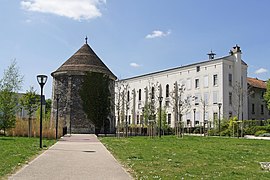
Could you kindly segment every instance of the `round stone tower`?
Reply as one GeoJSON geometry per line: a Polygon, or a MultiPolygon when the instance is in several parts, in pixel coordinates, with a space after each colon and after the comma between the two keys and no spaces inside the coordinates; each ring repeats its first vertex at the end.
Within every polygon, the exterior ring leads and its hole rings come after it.
{"type": "MultiPolygon", "coordinates": [[[[52,119],[56,120],[57,104],[57,94],[59,94],[58,110],[59,116],[59,120],[67,131],[69,133],[94,133],[95,129],[93,124],[88,120],[86,115],[83,110],[82,103],[79,93],[86,72],[97,72],[102,73],[108,75],[111,81],[110,85],[110,89],[113,100],[114,98],[114,82],[116,79],[116,77],[95,53],[92,49],[87,43],[87,37],[86,42],[82,47],[54,72],[50,74],[53,78],[52,105],[52,119]]],[[[107,133],[114,133],[115,129],[114,109],[112,106],[112,110],[106,121],[107,133]]]]}

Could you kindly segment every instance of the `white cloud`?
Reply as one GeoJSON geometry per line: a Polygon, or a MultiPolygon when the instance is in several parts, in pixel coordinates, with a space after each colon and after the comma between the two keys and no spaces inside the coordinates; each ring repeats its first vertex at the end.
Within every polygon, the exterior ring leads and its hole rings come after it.
{"type": "Polygon", "coordinates": [[[260,74],[268,72],[268,70],[264,68],[260,68],[254,72],[256,73],[254,74],[260,74]]]}
{"type": "Polygon", "coordinates": [[[134,63],[130,63],[130,66],[136,68],[140,67],[142,66],[138,64],[133,62],[134,63]]]}
{"type": "Polygon", "coordinates": [[[99,17],[102,15],[100,11],[99,6],[103,4],[106,4],[106,0],[25,0],[21,1],[21,6],[23,10],[29,11],[46,13],[50,13],[53,14],[70,18],[76,20],[87,20],[99,17]]]}
{"type": "Polygon", "coordinates": [[[167,32],[164,32],[159,30],[155,30],[150,33],[151,34],[146,35],[146,37],[144,38],[150,39],[155,38],[168,36],[171,32],[169,29],[167,32]]]}

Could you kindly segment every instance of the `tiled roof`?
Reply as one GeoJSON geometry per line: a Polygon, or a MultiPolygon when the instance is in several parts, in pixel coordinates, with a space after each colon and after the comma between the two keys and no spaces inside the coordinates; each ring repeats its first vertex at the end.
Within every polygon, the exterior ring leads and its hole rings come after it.
{"type": "Polygon", "coordinates": [[[252,78],[248,77],[247,80],[248,84],[253,87],[264,89],[266,89],[267,88],[266,83],[262,80],[260,80],[256,78],[252,78]]]}
{"type": "Polygon", "coordinates": [[[95,53],[92,49],[88,44],[85,44],[73,55],[63,64],[54,72],[52,74],[53,77],[55,73],[64,72],[74,71],[85,72],[98,72],[103,73],[109,75],[112,79],[116,79],[116,77],[102,61],[95,53]]]}

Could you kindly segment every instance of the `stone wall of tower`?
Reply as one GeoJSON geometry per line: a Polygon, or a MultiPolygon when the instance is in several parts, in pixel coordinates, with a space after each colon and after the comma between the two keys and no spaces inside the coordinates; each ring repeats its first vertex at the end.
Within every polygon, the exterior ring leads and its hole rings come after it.
{"type": "MultiPolygon", "coordinates": [[[[71,128],[71,133],[95,133],[95,129],[93,124],[88,120],[86,115],[83,110],[82,103],[79,92],[83,82],[84,75],[70,75],[64,74],[66,75],[58,75],[54,77],[53,86],[53,94],[52,119],[56,119],[57,104],[56,95],[58,92],[60,95],[58,106],[59,118],[59,122],[63,124],[63,126],[67,128],[67,132],[70,133],[70,126],[71,128]]],[[[114,133],[115,129],[114,106],[114,102],[112,102],[111,112],[108,117],[109,125],[107,133],[114,133]]],[[[111,92],[112,98],[110,99],[114,100],[114,81],[112,80],[109,88],[111,92]]],[[[101,132],[105,131],[102,128],[101,132]]]]}

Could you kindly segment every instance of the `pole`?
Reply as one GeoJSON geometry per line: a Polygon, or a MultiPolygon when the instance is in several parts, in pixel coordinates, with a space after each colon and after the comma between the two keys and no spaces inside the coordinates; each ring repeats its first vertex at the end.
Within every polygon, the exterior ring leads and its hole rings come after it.
{"type": "Polygon", "coordinates": [[[220,113],[221,105],[219,105],[219,137],[221,135],[220,132],[220,113]]]}
{"type": "Polygon", "coordinates": [[[57,96],[59,96],[57,93],[56,97],[57,95],[56,99],[57,97],[56,101],[57,99],[57,106],[56,119],[56,141],[58,138],[58,110],[59,106],[58,108],[59,103],[58,105],[59,101],[59,97],[57,96]]]}
{"type": "Polygon", "coordinates": [[[161,100],[159,101],[160,105],[160,109],[158,110],[160,110],[159,115],[159,136],[161,139],[161,107],[162,101],[161,100]]]}
{"type": "Polygon", "coordinates": [[[41,94],[40,103],[41,107],[40,108],[40,148],[42,148],[42,113],[43,109],[42,111],[42,105],[43,91],[43,87],[41,84],[41,94]]]}

